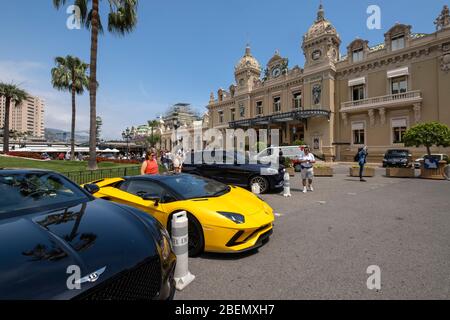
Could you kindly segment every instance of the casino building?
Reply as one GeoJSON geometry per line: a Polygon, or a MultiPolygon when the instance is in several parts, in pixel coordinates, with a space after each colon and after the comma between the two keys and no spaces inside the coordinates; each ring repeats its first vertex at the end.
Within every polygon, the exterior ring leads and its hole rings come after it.
{"type": "MultiPolygon", "coordinates": [[[[410,25],[396,24],[385,33],[384,42],[375,46],[370,46],[367,40],[356,39],[346,46],[345,54],[341,54],[342,44],[337,30],[325,16],[324,7],[320,5],[316,19],[303,38],[301,47],[305,56],[305,66],[288,67],[288,59],[276,52],[263,69],[248,45],[234,70],[235,82],[227,90],[219,89],[216,95],[211,93],[208,109],[209,115],[209,127],[224,130],[230,128],[280,129],[280,144],[291,144],[296,140],[303,140],[313,148],[315,153],[322,156],[327,160],[351,161],[358,147],[368,145],[372,159],[378,161],[389,148],[403,147],[402,138],[405,130],[418,122],[438,121],[450,126],[450,13],[446,5],[435,21],[436,30],[433,34],[413,33],[410,25]]],[[[423,149],[409,148],[413,153],[419,155],[424,153],[423,149]]],[[[436,148],[435,152],[450,152],[436,148]]]]}

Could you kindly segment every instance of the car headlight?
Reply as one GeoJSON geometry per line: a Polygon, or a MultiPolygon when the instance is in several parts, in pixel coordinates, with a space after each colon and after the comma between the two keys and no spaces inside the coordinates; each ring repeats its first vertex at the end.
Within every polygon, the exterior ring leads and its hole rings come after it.
{"type": "Polygon", "coordinates": [[[241,224],[245,223],[245,217],[241,214],[229,212],[225,212],[219,211],[216,213],[218,213],[223,216],[229,219],[237,224],[241,224]]]}
{"type": "Polygon", "coordinates": [[[401,162],[405,163],[409,161],[407,159],[403,159],[402,158],[401,162]]]}
{"type": "Polygon", "coordinates": [[[167,260],[169,257],[172,250],[172,246],[170,237],[168,233],[164,228],[163,230],[162,228],[161,233],[162,236],[160,241],[161,253],[163,260],[167,260]]]}

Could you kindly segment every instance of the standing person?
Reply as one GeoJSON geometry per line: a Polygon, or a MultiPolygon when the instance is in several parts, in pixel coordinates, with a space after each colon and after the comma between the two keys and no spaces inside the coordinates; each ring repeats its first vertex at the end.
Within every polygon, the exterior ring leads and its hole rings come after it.
{"type": "Polygon", "coordinates": [[[174,172],[176,173],[180,173],[182,172],[183,156],[182,151],[180,150],[178,150],[173,160],[174,172]]]}
{"type": "Polygon", "coordinates": [[[161,162],[167,171],[169,171],[169,160],[168,155],[165,150],[162,150],[161,153],[161,162]]]}
{"type": "Polygon", "coordinates": [[[279,159],[279,165],[280,165],[284,166],[285,164],[286,158],[285,158],[283,153],[280,149],[279,154],[278,161],[279,159]]]}
{"type": "Polygon", "coordinates": [[[152,152],[147,152],[145,160],[142,164],[141,169],[141,175],[155,175],[159,174],[159,170],[158,165],[156,158],[156,154],[152,152]]]}
{"type": "Polygon", "coordinates": [[[301,168],[301,172],[303,187],[303,193],[307,193],[308,189],[307,188],[307,184],[309,187],[309,191],[314,191],[313,186],[312,186],[314,174],[313,167],[316,162],[314,155],[311,153],[309,147],[304,148],[304,153],[301,157],[300,160],[301,168]]]}
{"type": "Polygon", "coordinates": [[[357,159],[358,157],[358,162],[360,169],[359,174],[361,183],[362,182],[366,182],[366,181],[363,177],[364,167],[367,161],[368,151],[368,150],[367,146],[365,146],[358,151],[357,159]]]}

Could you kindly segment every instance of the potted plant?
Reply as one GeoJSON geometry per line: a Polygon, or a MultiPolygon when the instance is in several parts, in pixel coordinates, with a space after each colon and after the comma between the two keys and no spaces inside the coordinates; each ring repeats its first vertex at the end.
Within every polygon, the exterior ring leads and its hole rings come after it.
{"type": "Polygon", "coordinates": [[[407,178],[414,178],[415,176],[415,172],[414,167],[389,167],[387,168],[386,169],[386,176],[388,177],[407,178]]]}
{"type": "Polygon", "coordinates": [[[294,146],[304,146],[307,144],[302,140],[295,140],[293,143],[294,146]]]}
{"type": "MultiPolygon", "coordinates": [[[[374,177],[375,175],[375,167],[365,166],[363,172],[363,177],[374,177]]],[[[350,170],[350,176],[353,177],[359,177],[359,173],[360,167],[355,165],[356,166],[351,167],[350,170]]]]}
{"type": "Polygon", "coordinates": [[[419,124],[407,130],[403,138],[405,146],[413,146],[417,147],[425,146],[427,151],[427,156],[421,163],[421,178],[444,180],[445,178],[444,171],[447,164],[446,161],[436,161],[431,156],[431,146],[446,147],[450,146],[450,129],[446,125],[436,122],[425,123],[419,124]]]}
{"type": "Polygon", "coordinates": [[[319,164],[314,166],[314,176],[321,177],[331,177],[334,175],[334,171],[332,167],[324,165],[319,164]]]}
{"type": "Polygon", "coordinates": [[[284,164],[283,164],[286,170],[289,174],[291,176],[295,176],[295,170],[294,168],[292,159],[286,157],[284,160],[284,164]]]}

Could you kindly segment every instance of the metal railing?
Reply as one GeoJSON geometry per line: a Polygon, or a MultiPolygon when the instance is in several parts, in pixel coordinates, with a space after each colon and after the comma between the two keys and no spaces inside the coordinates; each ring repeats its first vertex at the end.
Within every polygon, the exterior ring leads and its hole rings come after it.
{"type": "Polygon", "coordinates": [[[111,178],[129,176],[133,176],[140,175],[140,171],[141,167],[139,166],[132,166],[128,167],[120,167],[107,169],[91,170],[76,171],[61,173],[71,180],[78,184],[84,184],[95,181],[107,178],[111,178]]]}

